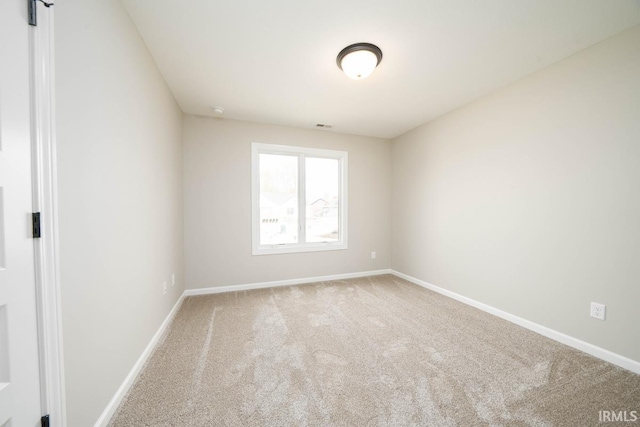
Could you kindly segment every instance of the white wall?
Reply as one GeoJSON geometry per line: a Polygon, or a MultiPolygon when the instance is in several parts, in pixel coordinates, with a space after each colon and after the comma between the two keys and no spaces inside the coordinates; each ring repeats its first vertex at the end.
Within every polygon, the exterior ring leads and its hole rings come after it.
{"type": "Polygon", "coordinates": [[[392,265],[393,269],[640,361],[640,134],[640,26],[627,31],[397,138],[392,144],[392,265]],[[590,301],[607,304],[607,320],[603,322],[588,317],[590,301]]]}
{"type": "Polygon", "coordinates": [[[306,130],[221,119],[186,115],[184,125],[184,168],[185,266],[187,273],[187,288],[191,289],[292,279],[384,269],[389,268],[390,262],[389,230],[390,226],[390,142],[382,139],[355,136],[312,130],[306,130]],[[348,151],[348,206],[349,216],[348,230],[349,250],[252,256],[251,223],[251,142],[300,146],[348,151]],[[377,258],[373,261],[370,256],[371,251],[377,251],[377,258]]]}
{"type": "Polygon", "coordinates": [[[105,408],[184,289],[182,250],[182,194],[181,113],[130,19],[117,0],[68,0],[56,4],[56,58],[57,126],[62,305],[68,427],[91,427],[105,408]],[[173,272],[177,274],[177,285],[163,296],[162,281],[170,279],[173,272]]]}

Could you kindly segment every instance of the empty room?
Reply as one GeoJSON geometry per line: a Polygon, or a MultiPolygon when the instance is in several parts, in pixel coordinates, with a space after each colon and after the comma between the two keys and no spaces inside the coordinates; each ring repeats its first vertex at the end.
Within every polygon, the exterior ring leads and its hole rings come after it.
{"type": "Polygon", "coordinates": [[[222,2],[215,0],[2,0],[0,16],[0,427],[171,426],[587,426],[640,424],[640,0],[459,0],[222,2]]]}

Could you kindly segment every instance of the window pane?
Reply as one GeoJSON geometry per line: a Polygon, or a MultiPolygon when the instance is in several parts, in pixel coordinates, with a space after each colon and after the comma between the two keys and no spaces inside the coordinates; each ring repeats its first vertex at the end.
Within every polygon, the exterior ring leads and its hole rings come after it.
{"type": "Polygon", "coordinates": [[[339,160],[335,159],[306,157],[305,161],[306,181],[306,242],[334,242],[340,240],[339,219],[340,208],[339,203],[340,198],[339,189],[339,160]]]}
{"type": "Polygon", "coordinates": [[[259,160],[260,168],[260,244],[267,245],[298,243],[298,157],[294,156],[267,154],[260,154],[259,160]]]}

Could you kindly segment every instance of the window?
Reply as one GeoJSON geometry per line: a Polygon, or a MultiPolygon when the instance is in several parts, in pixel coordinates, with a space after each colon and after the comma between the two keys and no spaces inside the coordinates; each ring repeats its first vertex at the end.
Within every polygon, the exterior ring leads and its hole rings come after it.
{"type": "Polygon", "coordinates": [[[347,153],[342,151],[324,150],[299,147],[252,143],[252,234],[254,255],[343,249],[347,249],[347,153]]]}

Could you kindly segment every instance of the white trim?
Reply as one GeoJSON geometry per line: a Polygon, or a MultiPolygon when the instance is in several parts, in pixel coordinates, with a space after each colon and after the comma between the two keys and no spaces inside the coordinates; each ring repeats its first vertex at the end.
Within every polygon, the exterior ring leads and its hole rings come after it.
{"type": "Polygon", "coordinates": [[[616,365],[631,371],[640,375],[640,362],[634,360],[586,342],[533,322],[464,296],[394,270],[390,270],[391,274],[438,293],[501,318],[530,330],[546,337],[584,352],[598,358],[616,365]]]}
{"type": "Polygon", "coordinates": [[[155,348],[162,336],[173,319],[184,299],[185,295],[184,292],[178,300],[144,350],[119,388],[94,425],[94,427],[102,427],[107,425],[118,408],[123,399],[127,394],[129,390],[155,348]]]}
{"type": "Polygon", "coordinates": [[[312,277],[296,279],[246,284],[223,286],[185,290],[185,296],[191,296],[204,295],[258,289],[278,287],[295,285],[346,279],[380,275],[393,273],[388,268],[381,270],[332,275],[312,277]]]}
{"type": "Polygon", "coordinates": [[[392,274],[390,269],[325,276],[251,284],[226,286],[202,289],[186,290],[178,300],[143,352],[94,425],[94,427],[103,427],[107,425],[113,416],[158,343],[160,339],[173,319],[183,301],[186,296],[202,295],[243,290],[283,286],[325,281],[372,276],[386,274],[392,274]]]}
{"type": "Polygon", "coordinates": [[[636,373],[640,373],[640,363],[633,360],[543,326],[442,288],[391,269],[378,270],[276,281],[185,290],[143,352],[128,375],[96,422],[94,427],[101,427],[106,426],[131,387],[134,381],[144,366],[166,329],[173,319],[185,297],[240,291],[296,285],[346,279],[391,274],[438,293],[506,320],[559,342],[629,370],[636,373]]]}
{"type": "Polygon", "coordinates": [[[348,152],[295,146],[278,145],[253,142],[252,147],[251,163],[252,231],[252,255],[263,255],[338,250],[348,249],[348,152]],[[275,245],[260,245],[260,177],[259,164],[260,154],[268,154],[287,155],[293,157],[298,156],[298,208],[299,224],[298,243],[275,245]],[[340,239],[336,242],[328,242],[306,243],[306,233],[305,224],[306,219],[305,210],[305,164],[304,160],[306,156],[317,158],[334,159],[339,161],[339,227],[340,239]]]}
{"type": "Polygon", "coordinates": [[[57,188],[55,123],[54,26],[54,10],[36,3],[38,10],[38,26],[30,27],[31,83],[32,158],[33,208],[35,212],[41,212],[41,226],[42,238],[34,240],[35,276],[38,319],[38,329],[41,387],[41,405],[43,414],[49,414],[50,425],[57,427],[66,427],[66,413],[63,356],[62,323],[60,308],[60,292],[57,205],[57,188]]]}

